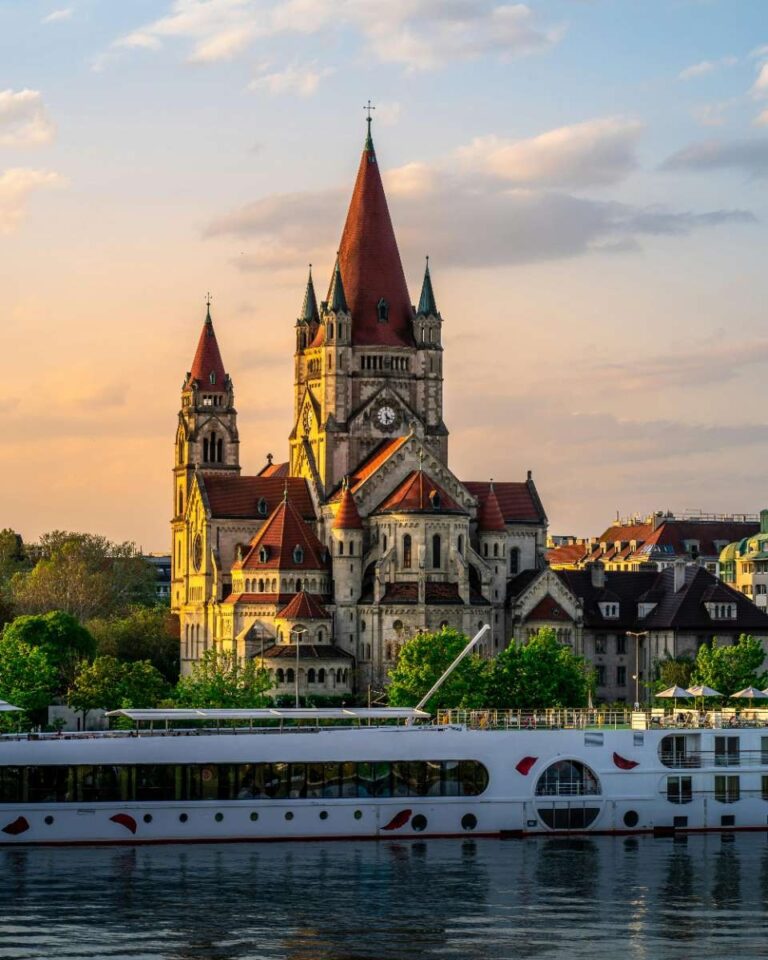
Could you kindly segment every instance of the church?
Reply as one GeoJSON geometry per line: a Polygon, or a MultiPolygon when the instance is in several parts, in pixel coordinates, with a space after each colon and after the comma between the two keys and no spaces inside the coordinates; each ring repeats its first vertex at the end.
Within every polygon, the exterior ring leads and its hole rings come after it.
{"type": "Polygon", "coordinates": [[[221,354],[209,308],[190,370],[183,381],[174,455],[171,604],[180,619],[182,672],[187,674],[206,649],[217,648],[260,660],[273,678],[273,694],[341,698],[382,689],[404,643],[416,633],[450,626],[469,634],[489,622],[483,653],[491,656],[516,632],[510,614],[510,586],[523,572],[543,569],[548,521],[530,472],[525,479],[503,482],[458,479],[449,469],[449,432],[443,418],[443,323],[427,261],[417,305],[409,295],[368,120],[367,134],[341,240],[325,298],[318,301],[311,268],[295,329],[293,418],[286,462],[268,461],[255,477],[241,474],[234,383],[221,354]]]}

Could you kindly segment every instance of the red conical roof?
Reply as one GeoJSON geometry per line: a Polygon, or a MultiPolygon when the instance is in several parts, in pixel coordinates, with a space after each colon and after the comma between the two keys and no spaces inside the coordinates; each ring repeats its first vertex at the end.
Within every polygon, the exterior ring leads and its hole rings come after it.
{"type": "Polygon", "coordinates": [[[189,376],[189,382],[197,381],[199,387],[209,392],[224,392],[226,388],[226,374],[217,341],[209,309],[206,318],[197,347],[189,376]]]}
{"type": "Polygon", "coordinates": [[[352,341],[354,345],[409,346],[413,343],[411,302],[390,217],[373,143],[369,135],[365,145],[340,245],[338,262],[348,305],[352,315],[352,341]],[[379,320],[378,303],[383,299],[387,304],[387,320],[379,320]]]}
{"type": "Polygon", "coordinates": [[[329,613],[316,597],[302,590],[294,596],[288,604],[278,612],[277,616],[282,619],[291,620],[302,620],[306,619],[331,620],[329,613]]]}
{"type": "Polygon", "coordinates": [[[491,484],[488,492],[480,507],[478,518],[478,526],[481,531],[488,532],[506,532],[506,526],[502,512],[492,484],[491,484]]]}
{"type": "Polygon", "coordinates": [[[333,529],[363,529],[362,521],[354,499],[348,487],[346,485],[343,490],[340,504],[333,523],[333,529]]]}

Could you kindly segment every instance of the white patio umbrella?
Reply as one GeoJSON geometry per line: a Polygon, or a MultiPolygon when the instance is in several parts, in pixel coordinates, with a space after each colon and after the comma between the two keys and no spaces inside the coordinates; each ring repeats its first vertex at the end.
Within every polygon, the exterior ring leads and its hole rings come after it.
{"type": "Polygon", "coordinates": [[[655,694],[656,698],[665,699],[674,699],[674,709],[677,710],[677,699],[692,699],[694,695],[679,686],[675,685],[660,692],[655,694]]]}
{"type": "Polygon", "coordinates": [[[695,697],[706,698],[719,698],[723,696],[721,693],[705,685],[697,685],[686,689],[688,689],[688,693],[695,697]]]}
{"type": "Polygon", "coordinates": [[[15,712],[20,711],[23,709],[10,704],[5,700],[0,700],[0,713],[5,712],[15,712]]]}
{"type": "Polygon", "coordinates": [[[751,700],[768,699],[768,693],[762,691],[753,686],[750,686],[742,690],[731,695],[731,699],[746,699],[751,700]]]}

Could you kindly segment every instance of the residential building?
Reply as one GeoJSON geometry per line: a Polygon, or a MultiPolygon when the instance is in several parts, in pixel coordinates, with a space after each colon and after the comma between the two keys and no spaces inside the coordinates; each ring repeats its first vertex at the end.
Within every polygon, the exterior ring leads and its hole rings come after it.
{"type": "Polygon", "coordinates": [[[750,536],[745,537],[725,547],[720,556],[720,567],[722,580],[746,596],[762,609],[768,609],[768,510],[762,510],[760,514],[760,531],[750,536]]]}

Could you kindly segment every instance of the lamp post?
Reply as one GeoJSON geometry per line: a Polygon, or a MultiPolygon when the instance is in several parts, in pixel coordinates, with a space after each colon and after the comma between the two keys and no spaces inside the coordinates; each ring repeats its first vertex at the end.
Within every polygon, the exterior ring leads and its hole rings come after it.
{"type": "Polygon", "coordinates": [[[302,635],[306,632],[306,628],[301,627],[293,629],[293,635],[295,639],[296,647],[295,687],[295,708],[299,709],[300,705],[299,690],[299,662],[300,642],[302,635]]]}
{"type": "Polygon", "coordinates": [[[635,681],[635,709],[639,710],[640,706],[639,683],[640,685],[640,637],[648,637],[648,631],[637,632],[627,631],[625,635],[635,638],[635,672],[632,677],[635,681]]]}

